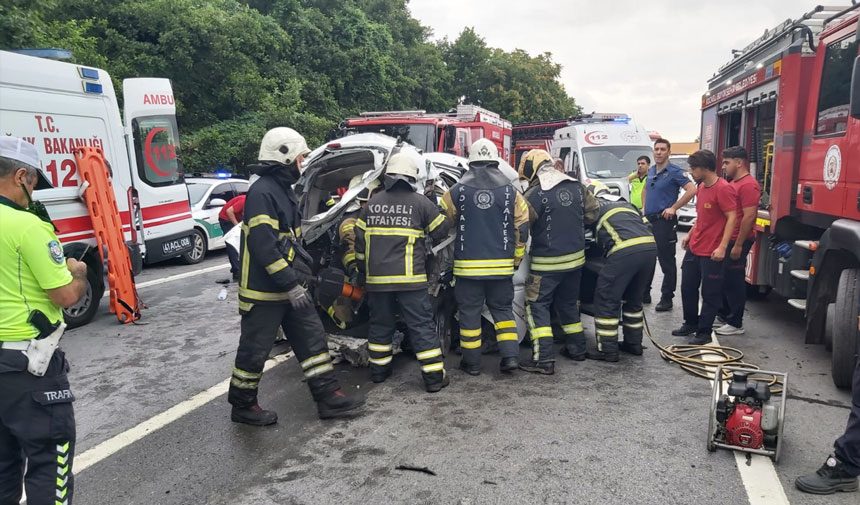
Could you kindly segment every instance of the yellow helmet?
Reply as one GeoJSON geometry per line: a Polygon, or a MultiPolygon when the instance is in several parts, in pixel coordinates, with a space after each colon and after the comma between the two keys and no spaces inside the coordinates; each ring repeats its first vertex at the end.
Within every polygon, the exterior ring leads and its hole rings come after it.
{"type": "Polygon", "coordinates": [[[595,196],[599,196],[603,194],[611,194],[610,190],[608,186],[599,180],[595,180],[588,184],[587,188],[589,192],[590,192],[595,196]]]}
{"type": "Polygon", "coordinates": [[[521,159],[518,172],[520,178],[529,181],[533,180],[541,166],[546,163],[553,164],[553,159],[547,151],[540,149],[533,149],[526,153],[521,159]]]}

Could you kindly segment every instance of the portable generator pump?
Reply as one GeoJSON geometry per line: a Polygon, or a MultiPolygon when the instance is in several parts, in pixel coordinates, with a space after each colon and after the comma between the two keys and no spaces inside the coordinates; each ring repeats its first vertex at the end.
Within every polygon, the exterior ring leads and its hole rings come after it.
{"type": "Polygon", "coordinates": [[[714,376],[720,378],[724,377],[724,372],[731,372],[731,380],[728,385],[727,391],[723,391],[725,380],[715,380],[707,448],[711,451],[721,448],[744,451],[768,456],[777,462],[780,454],[784,421],[787,374],[755,370],[747,368],[720,366],[714,376]],[[770,381],[755,377],[756,375],[776,377],[782,385],[781,394],[777,395],[771,391],[770,381]]]}

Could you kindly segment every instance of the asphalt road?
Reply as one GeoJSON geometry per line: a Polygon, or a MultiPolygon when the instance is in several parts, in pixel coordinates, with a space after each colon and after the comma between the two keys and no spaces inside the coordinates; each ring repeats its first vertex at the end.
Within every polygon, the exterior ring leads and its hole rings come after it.
{"type": "MultiPolygon", "coordinates": [[[[225,394],[183,413],[164,427],[142,432],[131,429],[228,379],[238,339],[238,316],[234,284],[226,301],[216,300],[221,287],[213,282],[229,273],[223,269],[147,285],[179,274],[227,264],[223,251],[194,267],[166,264],[148,268],[139,276],[140,294],[148,306],[139,325],[121,325],[104,309],[91,325],[67,332],[62,344],[72,364],[70,380],[77,399],[78,455],[86,453],[91,465],[76,474],[76,504],[305,504],[400,503],[409,504],[586,503],[627,504],[748,503],[748,494],[732,452],[709,453],[704,449],[711,385],[663,361],[650,343],[642,359],[623,355],[621,363],[573,362],[560,357],[554,377],[518,373],[505,377],[497,371],[497,355],[484,356],[483,375],[471,378],[456,370],[458,355],[448,355],[452,386],[435,395],[423,393],[416,361],[398,354],[395,375],[382,385],[370,384],[368,370],[341,365],[337,371],[347,387],[369,395],[365,415],[349,420],[320,421],[294,358],[272,368],[263,378],[260,397],[263,406],[277,410],[281,418],[275,426],[257,428],[231,423],[225,394]],[[118,435],[121,449],[112,453],[99,444],[118,435]],[[397,467],[427,468],[431,474],[397,467]]],[[[796,504],[858,504],[858,494],[816,497],[795,492],[794,477],[819,467],[846,424],[850,394],[834,389],[829,373],[829,355],[822,347],[803,345],[803,316],[774,295],[765,301],[748,303],[747,335],[721,338],[721,343],[741,348],[752,363],[791,374],[783,459],[774,467],[789,500],[796,504]]],[[[680,298],[673,311],[659,315],[646,308],[649,323],[660,343],[677,342],[668,332],[680,323],[680,298]]],[[[585,316],[586,332],[593,337],[593,321],[585,316]]]]}

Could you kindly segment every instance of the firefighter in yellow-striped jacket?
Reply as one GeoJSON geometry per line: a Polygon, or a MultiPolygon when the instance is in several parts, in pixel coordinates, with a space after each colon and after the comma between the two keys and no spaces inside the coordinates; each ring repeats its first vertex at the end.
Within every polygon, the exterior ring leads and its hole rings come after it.
{"type": "Polygon", "coordinates": [[[499,169],[499,159],[497,147],[489,139],[480,139],[471,146],[468,170],[456,185],[443,195],[440,205],[457,232],[454,247],[455,297],[458,305],[462,359],[460,367],[472,376],[480,374],[481,344],[481,313],[486,302],[494,322],[497,343],[501,357],[500,369],[505,372],[516,370],[519,366],[517,329],[512,310],[514,293],[512,279],[515,269],[522,260],[528,235],[528,204],[499,169]]]}
{"type": "Polygon", "coordinates": [[[589,185],[588,190],[596,196],[600,205],[600,210],[595,220],[587,216],[585,224],[594,226],[597,243],[603,251],[606,261],[598,276],[594,299],[595,322],[598,347],[596,351],[588,351],[587,358],[612,362],[619,361],[619,349],[633,355],[643,355],[642,341],[644,322],[642,303],[645,288],[653,272],[657,250],[655,240],[649,226],[636,208],[616,195],[611,194],[607,186],[596,180],[589,185]],[[619,314],[623,327],[624,342],[619,346],[618,341],[619,314]]]}
{"type": "Polygon", "coordinates": [[[370,307],[370,321],[368,335],[371,376],[373,383],[383,382],[391,374],[392,346],[398,309],[407,326],[412,346],[421,365],[425,389],[429,392],[438,392],[449,383],[442,360],[442,350],[435,330],[425,262],[427,251],[425,245],[427,235],[437,243],[447,236],[448,225],[436,206],[421,193],[416,192],[419,170],[417,163],[408,153],[395,153],[389,158],[384,178],[385,190],[374,195],[360,213],[355,225],[355,252],[359,268],[365,272],[365,289],[368,294],[370,307]]]}
{"type": "Polygon", "coordinates": [[[532,150],[520,161],[519,176],[530,183],[524,197],[530,206],[530,271],[526,285],[526,310],[533,351],[532,358],[521,363],[522,370],[550,375],[554,373],[554,353],[551,311],[553,306],[558,313],[565,340],[562,354],[579,362],[586,358],[586,340],[581,321],[578,303],[582,271],[585,261],[584,219],[586,214],[596,215],[599,205],[594,196],[587,192],[579,181],[557,170],[550,155],[545,150],[532,150]]]}

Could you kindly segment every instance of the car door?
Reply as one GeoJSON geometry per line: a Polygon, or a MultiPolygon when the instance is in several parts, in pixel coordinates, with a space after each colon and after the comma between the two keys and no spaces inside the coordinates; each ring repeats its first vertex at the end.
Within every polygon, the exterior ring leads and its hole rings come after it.
{"type": "Polygon", "coordinates": [[[223,233],[219,221],[219,214],[222,209],[223,205],[213,205],[212,202],[219,199],[228,202],[237,195],[230,182],[224,182],[216,185],[212,190],[204,205],[204,220],[207,224],[206,228],[209,234],[208,240],[209,244],[208,250],[219,249],[225,247],[223,233]]]}

